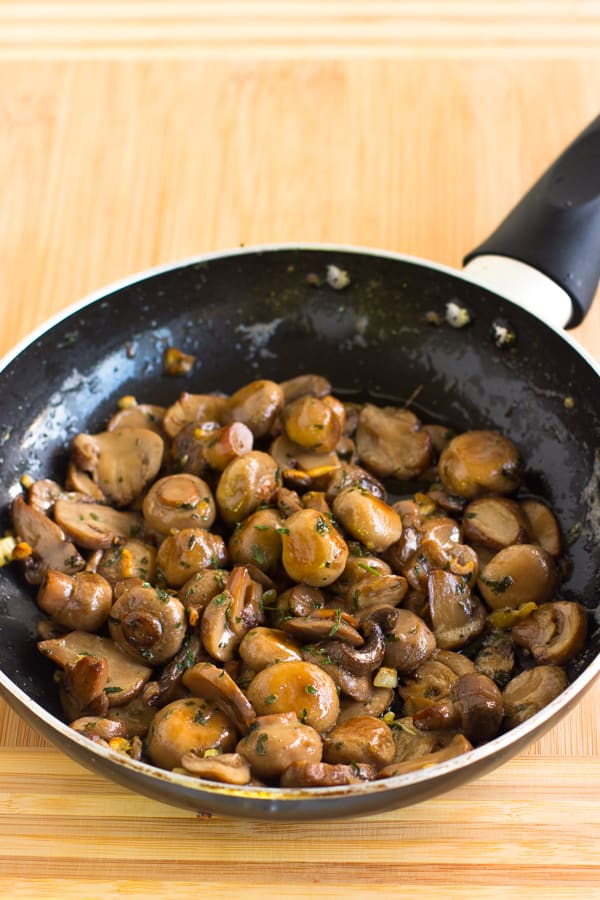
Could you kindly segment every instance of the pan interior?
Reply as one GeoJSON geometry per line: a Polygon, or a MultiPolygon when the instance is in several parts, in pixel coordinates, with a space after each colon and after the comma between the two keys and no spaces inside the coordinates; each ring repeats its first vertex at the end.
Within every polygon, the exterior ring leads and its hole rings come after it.
{"type": "MultiPolygon", "coordinates": [[[[456,430],[495,427],[510,436],[521,449],[527,468],[526,491],[547,500],[559,516],[573,569],[562,593],[596,611],[600,594],[600,546],[598,374],[562,337],[525,312],[489,292],[445,272],[397,258],[326,249],[281,249],[237,254],[184,265],[129,284],[70,315],[33,342],[0,373],[0,506],[3,528],[10,527],[9,506],[23,474],[64,480],[69,442],[79,431],[101,431],[120,397],[130,393],[139,401],[169,405],[182,392],[230,392],[255,377],[283,380],[306,371],[329,376],[336,394],[344,399],[407,404],[425,421],[443,422],[456,430]],[[198,357],[190,377],[165,376],[162,358],[166,346],[175,346],[198,357]],[[517,337],[515,346],[501,350],[495,343],[492,327],[499,319],[507,321],[517,337]],[[447,302],[469,311],[470,324],[454,329],[445,319],[447,302]],[[348,273],[350,282],[342,291],[331,287],[326,278],[330,264],[348,273]]],[[[27,590],[13,565],[0,570],[0,641],[3,671],[31,697],[60,716],[51,664],[38,654],[33,637],[38,616],[33,590],[27,590]]],[[[600,639],[597,621],[580,667],[596,655],[600,639]]]]}

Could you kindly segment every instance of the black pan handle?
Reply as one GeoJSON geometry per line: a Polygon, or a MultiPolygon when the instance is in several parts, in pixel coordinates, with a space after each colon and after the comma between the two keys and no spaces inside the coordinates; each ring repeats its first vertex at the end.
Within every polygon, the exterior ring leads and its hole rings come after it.
{"type": "Polygon", "coordinates": [[[485,255],[510,257],[532,266],[553,280],[571,297],[573,307],[572,316],[566,327],[573,327],[581,322],[592,302],[600,279],[600,115],[574,141],[535,184],[489,238],[465,257],[464,263],[485,255]]]}

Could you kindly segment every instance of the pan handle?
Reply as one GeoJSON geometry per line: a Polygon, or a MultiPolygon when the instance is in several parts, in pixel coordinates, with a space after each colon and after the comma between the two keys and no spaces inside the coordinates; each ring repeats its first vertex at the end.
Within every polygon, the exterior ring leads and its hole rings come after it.
{"type": "MultiPolygon", "coordinates": [[[[541,177],[492,234],[464,258],[465,276],[502,292],[505,276],[498,271],[511,269],[510,281],[529,292],[528,308],[537,305],[531,292],[534,280],[537,294],[541,285],[544,299],[534,311],[542,318],[572,327],[580,323],[591,305],[600,279],[600,115],[574,141],[541,177]],[[546,277],[543,281],[535,280],[539,272],[546,277]],[[512,268],[505,265],[509,261],[518,261],[512,268]],[[553,298],[558,307],[549,311],[553,298]]],[[[510,283],[504,293],[513,294],[510,283]]]]}

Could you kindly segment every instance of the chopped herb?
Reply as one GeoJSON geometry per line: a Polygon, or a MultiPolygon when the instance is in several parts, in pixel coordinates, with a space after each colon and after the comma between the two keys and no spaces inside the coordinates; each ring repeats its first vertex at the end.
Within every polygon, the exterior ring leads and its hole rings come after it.
{"type": "Polygon", "coordinates": [[[259,566],[265,564],[266,560],[265,554],[263,549],[256,544],[251,544],[251,554],[252,558],[259,566]]]}
{"type": "Polygon", "coordinates": [[[339,608],[335,610],[336,621],[330,630],[328,636],[332,637],[336,634],[340,627],[342,620],[342,610],[339,608]]]}
{"type": "Polygon", "coordinates": [[[196,503],[186,502],[182,502],[175,505],[177,509],[187,510],[191,510],[195,509],[197,505],[196,503]]]}
{"type": "Polygon", "coordinates": [[[382,572],[373,566],[362,562],[357,562],[357,566],[367,572],[377,577],[382,577],[382,572]]]}
{"type": "Polygon", "coordinates": [[[265,744],[268,740],[268,735],[266,732],[262,732],[257,736],[255,749],[257,754],[262,755],[266,755],[267,751],[265,744]]]}
{"type": "Polygon", "coordinates": [[[316,688],[312,684],[308,684],[306,685],[305,686],[305,691],[306,693],[311,695],[315,695],[318,693],[316,688]]]}
{"type": "Polygon", "coordinates": [[[320,535],[324,535],[330,533],[330,527],[326,520],[320,515],[319,515],[315,526],[316,530],[320,535]]]}
{"type": "Polygon", "coordinates": [[[290,529],[285,526],[280,526],[276,528],[276,529],[279,534],[289,535],[289,530],[290,529]]]}
{"type": "Polygon", "coordinates": [[[269,530],[271,526],[264,524],[256,524],[258,525],[254,525],[254,528],[259,531],[264,531],[269,530]]]}
{"type": "Polygon", "coordinates": [[[214,602],[216,606],[222,606],[230,598],[228,592],[224,591],[213,598],[214,602]]]}
{"type": "Polygon", "coordinates": [[[501,579],[495,580],[482,579],[485,584],[491,589],[494,594],[499,594],[504,592],[515,582],[511,575],[508,575],[501,579]]]}
{"type": "Polygon", "coordinates": [[[271,695],[266,696],[264,700],[265,703],[269,705],[275,703],[278,697],[274,694],[269,694],[271,695]]]}
{"type": "Polygon", "coordinates": [[[106,686],[104,689],[104,693],[108,695],[110,694],[114,694],[119,693],[123,691],[123,688],[116,686],[106,686]]]}

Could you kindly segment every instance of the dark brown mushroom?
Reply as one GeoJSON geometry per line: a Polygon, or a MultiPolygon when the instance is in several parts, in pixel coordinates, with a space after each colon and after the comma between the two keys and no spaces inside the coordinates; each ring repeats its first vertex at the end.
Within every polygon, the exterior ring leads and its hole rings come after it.
{"type": "Polygon", "coordinates": [[[383,720],[367,715],[363,715],[346,720],[332,729],[323,739],[323,755],[326,762],[350,764],[354,763],[370,765],[378,769],[393,761],[395,749],[394,740],[390,727],[383,720]]]}
{"type": "Polygon", "coordinates": [[[485,430],[472,430],[455,436],[441,453],[438,466],[439,474],[445,488],[451,493],[470,499],[489,493],[510,494],[517,490],[521,482],[523,466],[518,450],[511,440],[498,432],[485,430]]]}
{"type": "Polygon", "coordinates": [[[486,626],[487,614],[485,607],[477,597],[471,593],[463,578],[441,569],[435,569],[429,574],[428,583],[429,609],[436,642],[439,648],[452,650],[463,647],[483,632],[486,626]]]}
{"type": "Polygon", "coordinates": [[[183,683],[193,696],[204,697],[224,712],[235,725],[240,734],[247,734],[256,718],[256,713],[250,701],[226,671],[209,662],[200,662],[188,669],[183,676],[183,683]]]}
{"type": "Polygon", "coordinates": [[[567,686],[568,681],[564,669],[554,665],[540,665],[520,673],[509,682],[502,693],[506,728],[513,728],[525,721],[542,709],[559,695],[567,686]]]}
{"type": "Polygon", "coordinates": [[[365,639],[364,644],[359,648],[338,639],[324,643],[321,648],[333,662],[355,675],[369,675],[382,664],[386,648],[382,627],[373,620],[366,619],[361,626],[362,633],[365,639]]]}
{"type": "Polygon", "coordinates": [[[512,640],[519,646],[529,651],[536,663],[562,666],[579,654],[584,647],[587,634],[587,611],[577,602],[559,600],[544,604],[535,610],[525,619],[514,625],[511,631],[512,640]]]}
{"type": "Polygon", "coordinates": [[[107,431],[119,430],[123,428],[142,428],[149,429],[162,436],[163,432],[162,423],[166,410],[163,406],[141,403],[140,405],[134,402],[129,405],[124,406],[120,409],[112,416],[107,425],[107,431]]]}
{"type": "Polygon", "coordinates": [[[114,509],[107,505],[93,502],[61,498],[56,501],[54,508],[54,519],[60,526],[79,546],[93,550],[112,547],[116,539],[127,539],[139,535],[142,530],[143,521],[138,513],[114,509]]]}
{"type": "Polygon", "coordinates": [[[461,676],[452,686],[450,697],[416,713],[412,718],[416,727],[426,731],[433,730],[458,729],[474,744],[481,744],[495,737],[499,730],[503,716],[503,707],[502,696],[495,683],[485,675],[478,672],[461,676]]]}
{"type": "Polygon", "coordinates": [[[216,755],[204,756],[199,755],[196,751],[191,750],[183,754],[181,761],[181,767],[188,773],[208,780],[222,783],[242,786],[248,784],[251,780],[251,770],[247,761],[239,753],[220,753],[216,755]]]}
{"type": "Polygon", "coordinates": [[[468,504],[464,510],[463,519],[463,530],[465,539],[473,543],[482,545],[498,550],[513,544],[526,542],[528,535],[528,523],[522,507],[515,501],[509,498],[500,496],[486,496],[474,500],[468,504]]]}
{"type": "Polygon", "coordinates": [[[28,544],[32,552],[24,561],[25,579],[32,584],[40,584],[49,569],[71,574],[83,569],[85,562],[74,544],[67,540],[62,530],[58,525],[29,504],[19,495],[12,501],[12,515],[14,531],[18,538],[28,544]]]}
{"type": "Polygon", "coordinates": [[[477,654],[474,661],[477,669],[496,683],[501,689],[505,687],[512,676],[515,665],[515,656],[513,644],[509,636],[503,633],[492,632],[488,640],[477,654]]]}
{"type": "Polygon", "coordinates": [[[403,701],[403,716],[413,716],[420,711],[441,701],[449,698],[453,687],[459,676],[446,665],[435,658],[428,658],[423,662],[409,675],[405,675],[398,687],[398,694],[403,701]]]}
{"type": "Polygon", "coordinates": [[[95,435],[79,433],[74,439],[72,445],[72,459],[75,465],[90,475],[108,501],[119,507],[126,506],[142,494],[147,485],[156,477],[161,465],[165,443],[158,434],[146,428],[124,428],[119,430],[103,432],[95,435]]]}
{"type": "Polygon", "coordinates": [[[357,763],[343,764],[318,763],[302,761],[298,761],[288,766],[281,775],[280,783],[281,787],[333,787],[354,784],[374,780],[377,771],[374,766],[357,763]]]}
{"type": "Polygon", "coordinates": [[[436,646],[435,637],[424,621],[408,609],[383,607],[371,613],[370,618],[381,625],[385,638],[385,650],[383,660],[384,665],[395,669],[400,673],[404,673],[414,671],[431,656],[436,646]]]}
{"type": "Polygon", "coordinates": [[[202,656],[202,648],[198,637],[194,634],[187,634],[181,646],[172,658],[165,663],[157,680],[149,681],[142,692],[142,699],[150,707],[157,707],[162,706],[176,698],[181,689],[183,676],[186,671],[199,662],[202,656]]]}
{"type": "Polygon", "coordinates": [[[37,598],[38,605],[58,624],[70,630],[95,631],[102,627],[109,614],[112,603],[112,586],[101,576],[92,572],[83,571],[70,575],[50,569],[40,587],[37,598]]]}
{"type": "Polygon", "coordinates": [[[109,667],[105,658],[92,656],[82,656],[65,666],[63,676],[60,682],[60,699],[67,719],[72,720],[87,714],[104,715],[108,709],[109,701],[105,692],[109,675],[109,667]]]}
{"type": "Polygon", "coordinates": [[[340,492],[350,487],[354,487],[368,492],[382,501],[386,501],[387,493],[384,485],[373,474],[362,467],[353,463],[342,462],[332,474],[330,478],[326,493],[327,500],[331,503],[340,492]]]}
{"type": "Polygon", "coordinates": [[[384,478],[392,476],[401,480],[406,480],[417,477],[430,465],[432,457],[432,443],[429,434],[421,428],[420,420],[409,409],[387,406],[381,408],[367,402],[360,411],[356,436],[357,452],[362,463],[377,476],[384,478]]]}
{"type": "Polygon", "coordinates": [[[540,604],[551,599],[558,582],[558,571],[554,560],[543,548],[530,544],[517,544],[499,551],[483,568],[478,579],[479,590],[488,607],[494,610],[506,607],[515,608],[529,602],[540,604]]]}

